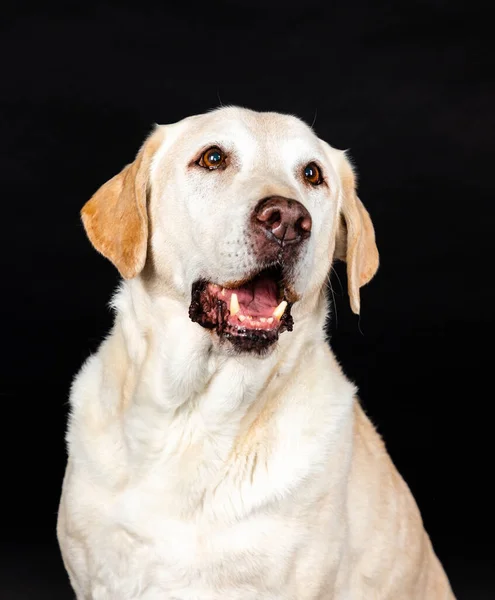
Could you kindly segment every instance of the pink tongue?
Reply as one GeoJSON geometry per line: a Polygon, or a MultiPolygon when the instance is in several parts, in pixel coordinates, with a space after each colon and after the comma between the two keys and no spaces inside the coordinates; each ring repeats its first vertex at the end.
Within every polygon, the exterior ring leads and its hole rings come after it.
{"type": "Polygon", "coordinates": [[[267,317],[271,316],[278,303],[277,298],[277,285],[273,280],[261,278],[245,286],[231,291],[236,292],[242,313],[255,316],[267,317]]]}

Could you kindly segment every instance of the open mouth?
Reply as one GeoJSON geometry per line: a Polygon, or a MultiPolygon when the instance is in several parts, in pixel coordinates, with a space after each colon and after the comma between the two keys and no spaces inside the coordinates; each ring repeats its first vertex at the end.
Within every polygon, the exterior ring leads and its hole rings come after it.
{"type": "Polygon", "coordinates": [[[287,298],[282,269],[277,266],[262,270],[253,278],[235,287],[225,287],[202,280],[195,282],[192,289],[192,299],[189,311],[190,319],[208,329],[214,329],[221,338],[228,339],[238,349],[244,351],[253,351],[261,353],[278,340],[279,333],[292,330],[293,322],[290,312],[292,304],[287,298]]]}

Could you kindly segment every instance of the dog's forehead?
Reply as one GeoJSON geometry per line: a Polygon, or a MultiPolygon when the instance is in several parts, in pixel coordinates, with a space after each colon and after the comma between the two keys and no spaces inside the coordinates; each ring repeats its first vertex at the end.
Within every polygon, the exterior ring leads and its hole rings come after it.
{"type": "Polygon", "coordinates": [[[305,123],[295,116],[272,112],[257,112],[252,110],[233,107],[227,107],[198,116],[190,122],[190,127],[196,128],[198,133],[228,133],[245,135],[260,140],[267,138],[289,138],[293,137],[313,139],[315,137],[312,131],[305,123]]]}
{"type": "Polygon", "coordinates": [[[283,159],[299,153],[320,152],[319,140],[309,126],[295,116],[271,112],[259,112],[236,107],[226,107],[207,113],[187,118],[173,125],[166,126],[167,132],[162,149],[162,155],[173,146],[175,152],[188,154],[193,153],[210,144],[217,144],[232,147],[247,155],[253,155],[259,152],[275,155],[279,153],[283,159]]]}

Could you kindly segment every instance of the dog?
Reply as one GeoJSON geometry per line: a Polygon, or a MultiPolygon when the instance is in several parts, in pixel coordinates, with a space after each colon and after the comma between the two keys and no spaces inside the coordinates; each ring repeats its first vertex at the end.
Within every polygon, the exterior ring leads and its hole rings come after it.
{"type": "Polygon", "coordinates": [[[67,435],[68,458],[58,515],[57,534],[63,561],[78,600],[441,600],[454,599],[449,581],[434,551],[411,492],[393,464],[382,441],[359,404],[356,387],[344,375],[325,338],[328,276],[334,260],[346,261],[349,299],[354,313],[360,312],[360,288],[372,279],[380,264],[371,217],[357,195],[355,170],[346,153],[320,140],[309,126],[294,116],[225,107],[153,129],[132,163],[102,186],[82,208],[82,222],[91,244],[119,270],[122,282],[112,302],[116,318],[111,332],[83,366],[72,384],[67,435]]]}

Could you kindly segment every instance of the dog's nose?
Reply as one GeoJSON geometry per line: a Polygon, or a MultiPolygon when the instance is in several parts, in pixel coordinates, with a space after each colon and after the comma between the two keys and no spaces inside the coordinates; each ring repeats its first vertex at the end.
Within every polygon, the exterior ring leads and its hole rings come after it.
{"type": "Polygon", "coordinates": [[[256,207],[254,211],[254,219],[255,223],[258,227],[262,228],[281,245],[297,243],[307,238],[311,234],[312,222],[311,217],[307,209],[299,201],[276,196],[261,200],[256,207]]]}

